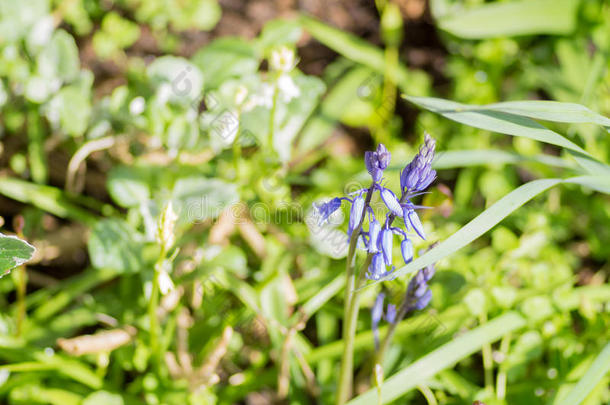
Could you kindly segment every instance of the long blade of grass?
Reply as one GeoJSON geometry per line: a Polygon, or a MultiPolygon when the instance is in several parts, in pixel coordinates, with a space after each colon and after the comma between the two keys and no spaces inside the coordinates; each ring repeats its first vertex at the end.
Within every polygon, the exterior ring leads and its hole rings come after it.
{"type": "MultiPolygon", "coordinates": [[[[444,151],[438,155],[437,159],[433,163],[433,168],[438,170],[449,169],[464,167],[488,165],[495,166],[506,164],[525,163],[538,163],[546,165],[569,169],[578,169],[573,163],[558,157],[550,155],[542,154],[531,156],[525,156],[512,152],[496,149],[477,149],[473,150],[454,150],[444,151]]],[[[402,169],[402,167],[396,167],[396,169],[402,169]]]]}
{"type": "MultiPolygon", "coordinates": [[[[483,345],[491,343],[508,333],[516,331],[526,325],[526,320],[516,312],[508,312],[458,337],[419,359],[386,380],[382,387],[382,403],[388,403],[398,398],[444,369],[450,368],[463,358],[467,357],[480,350],[483,345]]],[[[350,401],[347,405],[365,405],[376,403],[377,397],[377,388],[370,390],[350,401]]]]}
{"type": "Polygon", "coordinates": [[[13,178],[5,177],[0,179],[0,194],[26,204],[31,204],[41,209],[59,217],[72,219],[83,223],[92,227],[97,220],[95,215],[75,204],[71,202],[65,193],[61,190],[54,187],[36,184],[13,178]]]}
{"type": "Polygon", "coordinates": [[[578,405],[582,402],[601,380],[610,370],[610,343],[608,343],[594,361],[583,376],[569,393],[567,396],[555,402],[555,405],[578,405]]]}
{"type": "Polygon", "coordinates": [[[438,22],[441,29],[459,37],[473,39],[478,39],[502,36],[507,36],[537,34],[565,34],[573,31],[575,26],[576,8],[580,0],[522,0],[516,1],[482,4],[473,8],[463,10],[440,17],[438,22]]]}

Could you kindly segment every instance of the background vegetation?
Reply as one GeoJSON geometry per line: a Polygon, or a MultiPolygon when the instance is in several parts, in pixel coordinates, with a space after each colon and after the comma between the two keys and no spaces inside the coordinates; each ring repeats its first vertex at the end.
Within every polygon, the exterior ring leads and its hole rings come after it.
{"type": "Polygon", "coordinates": [[[437,240],[446,243],[400,271],[402,276],[364,290],[356,340],[355,404],[376,403],[376,390],[370,390],[373,340],[369,310],[380,289],[394,302],[403,294],[412,271],[424,261],[437,262],[431,308],[401,323],[385,361],[384,403],[425,404],[423,393],[432,392],[439,404],[605,404],[609,403],[609,346],[610,153],[610,5],[602,0],[429,1],[417,0],[367,2],[166,0],[0,0],[0,224],[3,235],[17,235],[37,248],[31,261],[32,249],[11,237],[0,237],[1,271],[18,266],[0,280],[0,402],[11,404],[200,404],[333,403],[340,356],[347,226],[339,220],[320,228],[312,219],[312,204],[369,185],[362,154],[383,141],[392,152],[391,183],[413,156],[425,130],[437,139],[439,178],[421,201],[432,208],[421,215],[429,239],[415,246],[418,252],[437,240]],[[167,249],[157,236],[159,219],[170,200],[179,217],[167,249]],[[271,58],[282,50],[296,53],[295,67],[282,70],[271,58]],[[475,105],[517,100],[553,100],[567,104],[503,104],[470,110],[475,105]],[[160,274],[162,294],[155,300],[160,274]]]}

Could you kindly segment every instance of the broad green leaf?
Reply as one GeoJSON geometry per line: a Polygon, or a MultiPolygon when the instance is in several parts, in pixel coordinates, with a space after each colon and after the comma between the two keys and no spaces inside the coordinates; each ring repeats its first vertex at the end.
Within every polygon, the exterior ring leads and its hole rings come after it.
{"type": "Polygon", "coordinates": [[[15,236],[4,235],[0,232],[0,278],[6,274],[12,269],[23,264],[31,259],[35,251],[35,248],[27,242],[15,236]]]}
{"type": "Polygon", "coordinates": [[[237,202],[239,197],[236,186],[218,179],[214,179],[202,177],[188,177],[177,180],[174,186],[172,195],[176,203],[176,209],[179,213],[182,222],[194,223],[217,217],[224,209],[237,202]]]}
{"type": "Polygon", "coordinates": [[[319,100],[325,89],[325,85],[321,80],[313,76],[299,75],[294,78],[294,83],[300,90],[300,96],[291,100],[284,108],[278,108],[276,119],[276,128],[274,132],[274,148],[283,162],[290,161],[292,148],[295,139],[318,104],[319,100]]]}
{"type": "Polygon", "coordinates": [[[142,266],[141,252],[142,248],[142,243],[140,237],[135,230],[131,229],[126,222],[116,219],[106,219],[98,222],[93,229],[88,244],[89,255],[93,266],[100,269],[108,268],[121,272],[136,272],[140,270],[142,266]]]}
{"type": "Polygon", "coordinates": [[[600,381],[607,375],[610,370],[610,343],[608,343],[594,361],[583,376],[569,393],[564,398],[560,398],[553,403],[556,405],[578,405],[582,403],[600,381]]]}
{"type": "Polygon", "coordinates": [[[112,169],[108,175],[107,184],[108,191],[113,200],[119,205],[127,208],[136,207],[145,202],[150,198],[150,190],[148,185],[150,179],[145,170],[136,167],[118,166],[112,169]]]}
{"type": "Polygon", "coordinates": [[[576,19],[576,9],[580,0],[519,0],[481,4],[465,10],[461,9],[446,15],[437,16],[440,28],[452,34],[462,38],[477,39],[506,36],[541,34],[568,34],[574,30],[576,19]]]}
{"type": "Polygon", "coordinates": [[[258,68],[259,62],[252,45],[243,39],[234,37],[224,37],[215,40],[200,50],[191,58],[192,62],[202,71],[208,89],[216,89],[229,78],[245,76],[256,72],[258,68]]]}
{"type": "Polygon", "coordinates": [[[27,2],[23,2],[10,0],[0,0],[0,38],[7,42],[13,42],[29,34],[36,23],[46,16],[49,12],[50,0],[31,0],[27,2]]]}
{"type": "MultiPolygon", "coordinates": [[[[387,379],[382,386],[382,403],[390,403],[429,379],[441,371],[452,367],[459,361],[477,352],[486,344],[490,344],[508,333],[516,331],[526,325],[526,319],[514,312],[508,312],[484,324],[463,334],[417,360],[412,364],[401,370],[387,379]]],[[[372,389],[348,402],[349,405],[367,405],[377,403],[377,389],[372,389]]]]}
{"type": "Polygon", "coordinates": [[[60,79],[64,82],[70,82],[78,77],[80,67],[80,63],[77,45],[73,37],[63,30],[57,30],[54,34],[49,44],[42,50],[37,59],[37,65],[38,73],[49,80],[60,79]]]}
{"type": "Polygon", "coordinates": [[[147,75],[156,86],[159,93],[158,97],[162,99],[166,99],[176,104],[187,105],[195,102],[201,98],[204,84],[204,79],[203,75],[197,66],[183,58],[172,56],[163,56],[158,58],[147,67],[147,75]]]}

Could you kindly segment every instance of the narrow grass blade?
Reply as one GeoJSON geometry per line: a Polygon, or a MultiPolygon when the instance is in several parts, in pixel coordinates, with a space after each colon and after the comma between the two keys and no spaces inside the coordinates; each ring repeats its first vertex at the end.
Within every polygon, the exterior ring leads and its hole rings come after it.
{"type": "Polygon", "coordinates": [[[406,99],[421,107],[439,114],[451,120],[477,128],[499,133],[515,136],[521,136],[547,143],[562,147],[588,156],[589,154],[576,144],[557,133],[548,129],[530,118],[525,116],[516,115],[502,111],[484,109],[484,106],[473,106],[437,98],[405,96],[406,99]]]}
{"type": "Polygon", "coordinates": [[[0,194],[26,204],[31,204],[45,211],[62,218],[69,218],[91,226],[95,223],[97,219],[95,215],[75,204],[71,202],[65,193],[61,190],[54,187],[36,184],[13,178],[5,177],[0,179],[0,194]]]}
{"type": "Polygon", "coordinates": [[[601,380],[610,370],[610,343],[608,343],[594,361],[586,372],[570,392],[568,395],[560,399],[553,404],[557,405],[580,405],[582,402],[601,380]]]}
{"type": "MultiPolygon", "coordinates": [[[[459,361],[479,351],[483,345],[491,343],[508,333],[516,331],[526,325],[526,320],[520,315],[515,312],[508,312],[460,336],[419,359],[386,380],[382,387],[382,403],[388,403],[400,397],[418,385],[423,383],[440,371],[452,367],[459,361]]],[[[376,389],[372,389],[348,402],[348,405],[366,405],[376,403],[378,394],[376,389]]]]}

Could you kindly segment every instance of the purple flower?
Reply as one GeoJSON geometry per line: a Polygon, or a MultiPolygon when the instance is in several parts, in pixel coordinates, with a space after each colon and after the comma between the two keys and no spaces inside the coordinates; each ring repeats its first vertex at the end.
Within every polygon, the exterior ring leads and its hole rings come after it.
{"type": "Polygon", "coordinates": [[[413,208],[406,205],[403,209],[403,218],[406,229],[409,230],[413,229],[422,239],[426,240],[424,229],[419,217],[413,208]]]}
{"type": "Polygon", "coordinates": [[[384,293],[380,292],[377,296],[374,304],[371,310],[371,320],[373,335],[374,333],[375,347],[378,348],[379,346],[379,332],[378,327],[381,320],[383,316],[383,307],[384,303],[385,295],[384,293]]]}
{"type": "Polygon", "coordinates": [[[392,263],[393,234],[392,230],[388,228],[384,228],[381,232],[379,241],[378,242],[380,246],[377,247],[381,250],[386,265],[390,266],[392,263]]]}
{"type": "Polygon", "coordinates": [[[342,202],[342,198],[336,197],[327,202],[316,205],[315,206],[319,216],[318,225],[320,225],[327,221],[330,216],[340,207],[342,202]]]}
{"type": "Polygon", "coordinates": [[[396,306],[392,304],[388,304],[387,307],[385,318],[386,321],[390,323],[394,323],[396,320],[396,314],[397,314],[396,310],[396,306]]]}
{"type": "Polygon", "coordinates": [[[402,171],[400,177],[401,190],[406,193],[425,190],[434,180],[436,177],[436,171],[431,168],[431,164],[435,153],[435,141],[427,132],[425,135],[425,143],[420,148],[419,152],[413,159],[402,171]]]}
{"type": "Polygon", "coordinates": [[[368,253],[378,253],[378,243],[381,230],[381,226],[377,220],[374,218],[370,221],[369,228],[369,234],[368,253]]]}
{"type": "Polygon", "coordinates": [[[367,273],[365,275],[367,279],[371,280],[376,281],[388,276],[393,272],[394,268],[388,271],[386,269],[382,253],[376,253],[373,257],[370,265],[369,265],[367,273]]]}
{"type": "Polygon", "coordinates": [[[386,188],[379,186],[380,192],[381,197],[385,204],[388,208],[395,216],[402,217],[403,215],[403,210],[398,199],[394,193],[390,190],[386,188]]]}
{"type": "Polygon", "coordinates": [[[360,223],[363,214],[365,201],[361,194],[353,199],[350,214],[348,228],[348,236],[352,237],[351,236],[353,231],[360,223]]]}
{"type": "Polygon", "coordinates": [[[401,252],[403,259],[405,263],[406,264],[410,263],[413,259],[414,255],[414,249],[413,244],[411,240],[405,237],[401,243],[401,252]]]}
{"type": "Polygon", "coordinates": [[[379,144],[376,151],[369,151],[365,152],[365,163],[367,170],[375,183],[379,182],[381,179],[383,174],[383,170],[385,170],[389,164],[391,158],[391,154],[383,144],[379,144]]]}
{"type": "Polygon", "coordinates": [[[434,274],[434,266],[432,265],[418,271],[409,283],[406,295],[406,299],[407,311],[420,310],[425,308],[430,303],[432,296],[430,289],[429,291],[428,283],[434,274]]]}

